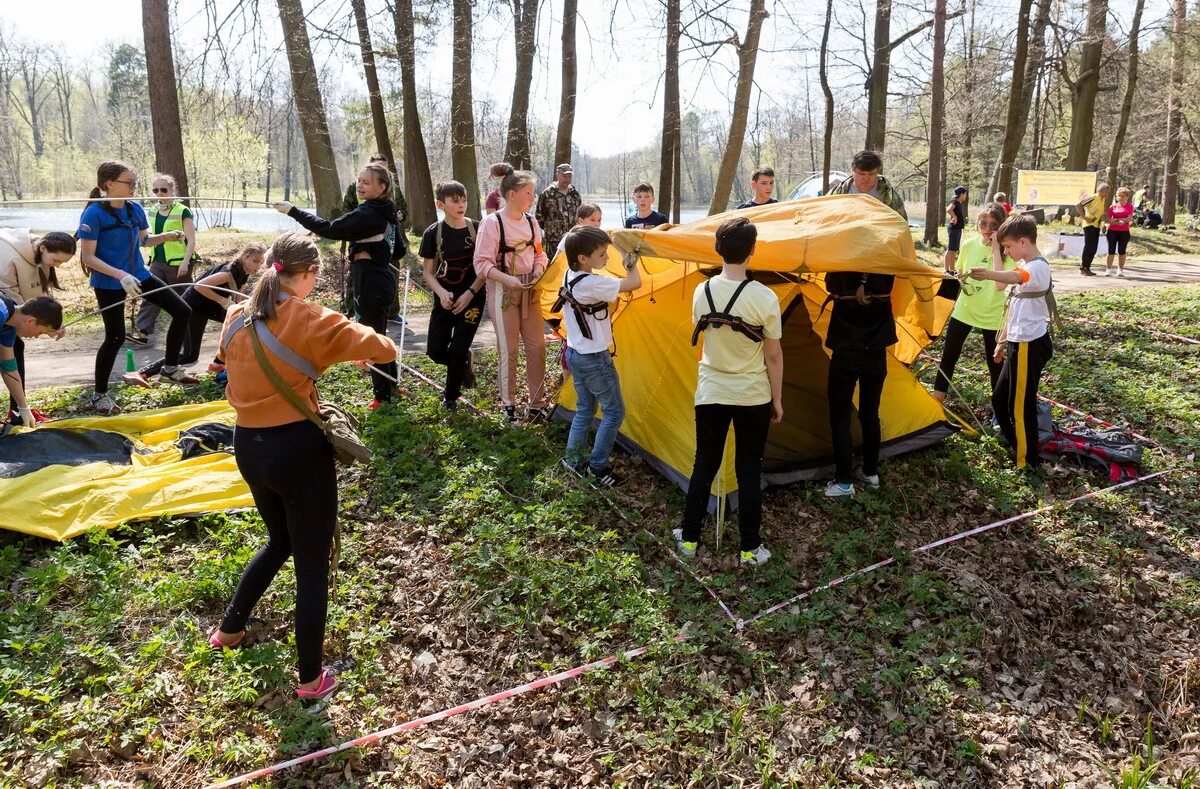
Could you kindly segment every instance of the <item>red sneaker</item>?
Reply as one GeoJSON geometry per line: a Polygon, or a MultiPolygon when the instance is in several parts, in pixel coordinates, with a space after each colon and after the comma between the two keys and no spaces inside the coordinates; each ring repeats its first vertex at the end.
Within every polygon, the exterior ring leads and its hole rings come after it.
{"type": "Polygon", "coordinates": [[[51,417],[37,409],[31,409],[31,412],[36,423],[46,423],[52,421],[51,417]]]}
{"type": "Polygon", "coordinates": [[[383,403],[377,399],[373,399],[367,406],[368,409],[373,411],[378,409],[383,403]]]}
{"type": "Polygon", "coordinates": [[[122,375],[121,379],[124,383],[144,388],[152,388],[151,382],[140,372],[130,372],[122,375]]]}

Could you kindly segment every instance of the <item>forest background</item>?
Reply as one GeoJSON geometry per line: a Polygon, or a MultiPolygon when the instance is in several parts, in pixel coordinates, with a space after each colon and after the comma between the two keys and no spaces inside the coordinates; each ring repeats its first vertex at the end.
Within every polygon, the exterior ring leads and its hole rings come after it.
{"type": "Polygon", "coordinates": [[[188,0],[127,0],[106,5],[103,14],[76,0],[0,10],[0,200],[81,196],[92,187],[97,162],[120,157],[147,174],[158,168],[180,176],[190,195],[301,202],[333,214],[341,191],[370,152],[383,149],[398,164],[417,228],[433,218],[432,184],[452,176],[485,191],[487,166],[501,159],[532,168],[546,184],[555,162],[571,160],[578,187],[588,197],[621,197],[643,179],[657,186],[660,202],[722,209],[747,197],[749,174],[759,163],[774,166],[781,196],[814,173],[847,168],[852,154],[865,146],[885,153],[885,173],[909,201],[926,201],[934,232],[950,189],[965,183],[977,203],[994,191],[1012,192],[1012,168],[1101,170],[1101,177],[1128,186],[1151,182],[1170,223],[1176,199],[1193,209],[1200,194],[1200,151],[1193,130],[1200,102],[1186,0],[1015,0],[981,5],[939,0],[799,4],[761,0],[459,0],[451,2],[351,0],[188,0]]]}

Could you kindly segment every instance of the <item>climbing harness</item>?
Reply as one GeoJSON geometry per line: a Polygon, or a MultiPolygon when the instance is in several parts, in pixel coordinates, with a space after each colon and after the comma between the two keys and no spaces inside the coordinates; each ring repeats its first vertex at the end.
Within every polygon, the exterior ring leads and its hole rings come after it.
{"type": "Polygon", "coordinates": [[[580,330],[584,337],[589,340],[593,339],[590,326],[586,320],[586,316],[591,316],[601,321],[609,319],[609,305],[603,302],[593,303],[582,303],[573,295],[573,287],[588,276],[589,272],[583,272],[565,282],[558,292],[558,296],[552,307],[552,312],[561,312],[566,305],[570,305],[580,330]]]}
{"type": "MultiPolygon", "coordinates": [[[[470,262],[464,266],[456,266],[452,272],[446,263],[443,253],[443,232],[444,220],[437,222],[435,233],[435,276],[443,285],[454,287],[462,284],[466,277],[468,272],[473,272],[473,268],[470,262]]],[[[476,228],[473,220],[466,218],[466,225],[472,246],[476,240],[476,228]]],[[[503,232],[501,228],[501,237],[503,240],[503,232]]]]}
{"type": "Polygon", "coordinates": [[[713,300],[710,288],[711,280],[704,283],[704,293],[709,305],[710,311],[700,318],[693,332],[691,344],[696,346],[702,332],[710,328],[718,328],[726,326],[755,342],[760,343],[764,341],[764,326],[747,323],[742,317],[731,314],[733,306],[744,289],[752,280],[746,279],[739,284],[723,311],[718,311],[713,300]]]}

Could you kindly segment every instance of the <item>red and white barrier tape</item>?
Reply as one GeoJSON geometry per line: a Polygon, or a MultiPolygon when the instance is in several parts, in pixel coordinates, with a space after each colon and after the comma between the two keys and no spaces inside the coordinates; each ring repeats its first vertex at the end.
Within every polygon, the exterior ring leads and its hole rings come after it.
{"type": "MultiPolygon", "coordinates": [[[[940,547],[1054,510],[1061,507],[1068,507],[1076,503],[1178,471],[1182,467],[1175,467],[1161,471],[1094,491],[1060,502],[1056,502],[1038,509],[1000,520],[922,545],[909,551],[909,555],[927,552],[940,547]]],[[[855,578],[896,563],[897,557],[890,557],[884,560],[836,578],[820,586],[796,595],[782,602],[768,608],[748,619],[738,621],[736,628],[740,631],[749,625],[820,592],[826,591],[855,578]]]]}
{"type": "Polygon", "coordinates": [[[217,783],[208,785],[206,789],[221,789],[234,786],[275,774],[285,769],[307,763],[354,748],[372,744],[382,739],[474,710],[601,669],[607,668],[623,660],[629,660],[643,655],[655,646],[683,642],[688,636],[682,632],[672,640],[644,645],[523,684],[381,730],[317,751],[217,783]]]}

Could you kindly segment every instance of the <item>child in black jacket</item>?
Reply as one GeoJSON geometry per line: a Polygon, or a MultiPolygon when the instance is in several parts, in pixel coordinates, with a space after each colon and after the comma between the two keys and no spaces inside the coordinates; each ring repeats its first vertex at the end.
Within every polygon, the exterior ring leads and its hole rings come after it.
{"type": "MultiPolygon", "coordinates": [[[[289,216],[307,229],[326,239],[348,242],[356,318],[359,322],[375,329],[377,333],[386,334],[388,310],[396,296],[397,278],[393,265],[394,254],[400,239],[401,230],[397,223],[397,208],[390,198],[392,191],[391,175],[385,167],[371,163],[360,171],[356,188],[360,203],[355,210],[331,221],[302,210],[287,202],[273,203],[276,210],[289,216]]],[[[374,398],[368,407],[373,410],[392,399],[395,383],[384,375],[372,372],[374,398]]],[[[397,367],[395,362],[379,366],[388,376],[396,377],[397,367]]]]}

